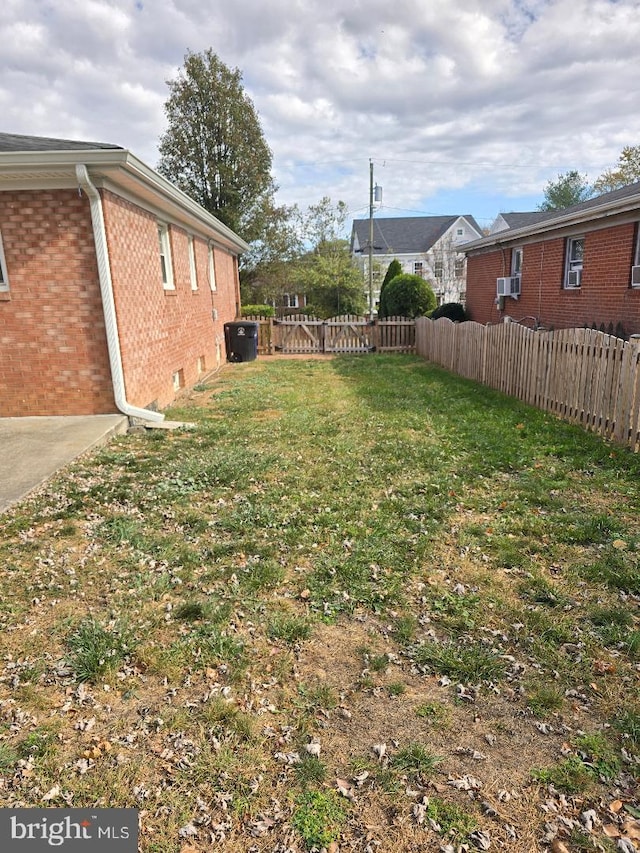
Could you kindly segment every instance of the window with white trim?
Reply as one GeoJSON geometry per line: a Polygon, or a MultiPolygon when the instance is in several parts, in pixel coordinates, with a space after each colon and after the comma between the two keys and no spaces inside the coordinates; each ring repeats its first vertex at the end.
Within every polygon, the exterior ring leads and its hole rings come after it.
{"type": "Polygon", "coordinates": [[[414,268],[414,274],[419,276],[424,277],[424,267],[423,262],[419,261],[415,261],[413,266],[414,268]]]}
{"type": "Polygon", "coordinates": [[[9,282],[2,240],[2,236],[0,232],[0,292],[9,292],[9,282]]]}
{"type": "Polygon", "coordinates": [[[440,259],[436,259],[434,263],[434,274],[435,278],[442,279],[444,276],[444,262],[440,259]]]}
{"type": "Polygon", "coordinates": [[[520,276],[522,272],[523,251],[523,247],[515,247],[512,249],[511,260],[511,276],[520,276]]]}
{"type": "Polygon", "coordinates": [[[584,237],[580,236],[567,239],[566,249],[565,268],[564,285],[565,289],[572,289],[579,288],[581,284],[583,265],[584,243],[584,237]]]}
{"type": "Polygon", "coordinates": [[[640,288],[640,222],[636,226],[635,244],[631,279],[631,286],[634,288],[640,288]]]}
{"type": "Polygon", "coordinates": [[[216,286],[215,261],[213,245],[210,244],[208,248],[208,270],[210,287],[211,291],[216,291],[217,287],[216,286]]]}
{"type": "Polygon", "coordinates": [[[458,278],[462,278],[464,276],[465,268],[465,258],[460,256],[456,256],[454,263],[454,277],[458,278]]]}
{"type": "Polygon", "coordinates": [[[159,245],[160,263],[163,286],[165,290],[175,290],[171,258],[168,226],[158,222],[158,233],[159,245]]]}
{"type": "Polygon", "coordinates": [[[189,267],[191,288],[193,292],[198,290],[197,273],[196,267],[195,248],[193,236],[189,235],[188,238],[188,247],[189,267]]]}
{"type": "Polygon", "coordinates": [[[284,308],[299,308],[299,299],[298,294],[292,294],[284,293],[284,308]]]}

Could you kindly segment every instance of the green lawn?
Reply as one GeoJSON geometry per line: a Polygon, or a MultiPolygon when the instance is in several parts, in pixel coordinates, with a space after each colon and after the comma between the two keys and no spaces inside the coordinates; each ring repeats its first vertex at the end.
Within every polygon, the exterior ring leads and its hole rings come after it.
{"type": "Polygon", "coordinates": [[[142,809],[141,851],[280,851],[316,849],[415,851],[470,843],[473,849],[546,850],[554,836],[570,850],[611,850],[638,831],[640,600],[640,458],[544,414],[408,356],[373,355],[330,359],[265,359],[225,368],[167,414],[196,424],[197,429],[125,435],[75,465],[2,517],[0,622],[4,649],[0,674],[0,805],[125,806],[142,809]],[[593,809],[597,821],[580,818],[593,809]]]}

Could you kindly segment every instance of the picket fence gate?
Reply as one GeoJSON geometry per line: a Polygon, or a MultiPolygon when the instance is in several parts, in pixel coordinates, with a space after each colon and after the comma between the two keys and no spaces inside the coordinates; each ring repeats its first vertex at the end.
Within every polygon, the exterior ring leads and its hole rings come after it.
{"type": "Polygon", "coordinates": [[[255,316],[243,318],[258,323],[258,355],[269,355],[277,353],[288,354],[348,353],[357,354],[372,352],[415,352],[415,320],[403,317],[389,317],[372,321],[365,317],[357,315],[342,315],[324,320],[299,314],[277,319],[255,316]]]}

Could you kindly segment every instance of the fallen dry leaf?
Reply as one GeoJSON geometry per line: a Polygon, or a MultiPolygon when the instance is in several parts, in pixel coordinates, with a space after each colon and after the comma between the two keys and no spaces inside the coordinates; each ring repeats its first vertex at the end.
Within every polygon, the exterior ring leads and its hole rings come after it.
{"type": "Polygon", "coordinates": [[[624,822],[622,829],[622,833],[629,838],[635,840],[640,840],[640,820],[628,820],[624,822]]]}

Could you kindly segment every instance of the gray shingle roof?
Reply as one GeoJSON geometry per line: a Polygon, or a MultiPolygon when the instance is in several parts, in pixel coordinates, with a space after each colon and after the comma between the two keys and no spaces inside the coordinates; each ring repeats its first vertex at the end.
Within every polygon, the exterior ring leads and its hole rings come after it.
{"type": "Polygon", "coordinates": [[[0,133],[0,152],[38,152],[85,150],[108,149],[124,150],[120,146],[104,143],[58,139],[54,138],[30,136],[6,133],[0,133]]]}
{"type": "MultiPolygon", "coordinates": [[[[452,216],[432,216],[381,218],[373,218],[373,254],[422,254],[428,251],[460,217],[460,215],[452,216]]],[[[356,236],[360,250],[369,245],[369,218],[353,221],[351,244],[352,252],[356,236]]],[[[471,215],[463,216],[480,234],[481,230],[471,215]]]]}
{"type": "Polygon", "coordinates": [[[539,221],[548,217],[550,213],[542,211],[533,211],[529,212],[504,212],[499,215],[506,223],[509,228],[521,228],[539,221]]]}
{"type": "MultiPolygon", "coordinates": [[[[466,244],[463,248],[465,252],[486,248],[498,243],[502,244],[509,240],[514,241],[544,232],[553,231],[555,227],[560,228],[578,223],[584,224],[594,220],[613,215],[624,210],[640,210],[640,181],[600,195],[570,207],[551,211],[541,211],[534,214],[520,214],[527,218],[522,222],[512,221],[508,229],[498,230],[487,236],[466,244]],[[589,216],[592,210],[594,215],[589,216]]],[[[506,222],[509,214],[501,214],[506,222]]]]}

